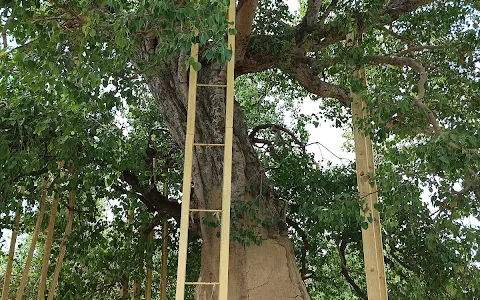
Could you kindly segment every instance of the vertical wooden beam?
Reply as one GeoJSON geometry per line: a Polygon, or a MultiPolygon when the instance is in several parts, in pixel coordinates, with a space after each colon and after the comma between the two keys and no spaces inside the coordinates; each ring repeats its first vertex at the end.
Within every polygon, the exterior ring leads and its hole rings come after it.
{"type": "MultiPolygon", "coordinates": [[[[152,276],[153,252],[154,254],[153,247],[154,234],[154,230],[153,227],[148,236],[148,239],[150,247],[149,247],[148,260],[146,276],[145,293],[145,300],[151,300],[152,292],[152,276]]],[[[157,161],[155,156],[153,159],[152,167],[153,171],[153,184],[156,188],[156,177],[157,161]]]]}
{"type": "MultiPolygon", "coordinates": [[[[369,300],[388,300],[385,273],[379,214],[374,206],[378,202],[378,198],[374,174],[375,172],[373,154],[373,149],[370,137],[367,137],[358,127],[359,122],[367,117],[365,109],[365,104],[362,98],[358,93],[352,92],[352,112],[354,132],[354,138],[356,158],[357,180],[360,197],[365,203],[361,211],[362,216],[367,220],[372,220],[367,229],[362,229],[362,236],[367,285],[367,293],[369,300]]],[[[365,69],[363,68],[354,72],[354,76],[358,78],[366,85],[365,69]]],[[[355,37],[352,32],[346,38],[354,43],[355,37]]]]}
{"type": "Polygon", "coordinates": [[[147,254],[149,258],[147,269],[146,277],[145,294],[145,300],[151,300],[152,280],[152,263],[153,249],[154,229],[152,229],[148,235],[148,239],[150,246],[148,249],[150,249],[149,253],[147,254]]]}
{"type": "MultiPolygon", "coordinates": [[[[370,136],[366,136],[366,148],[368,155],[367,154],[368,172],[374,177],[370,179],[369,189],[370,187],[369,195],[370,199],[369,200],[373,208],[372,210],[373,214],[373,220],[375,235],[375,241],[377,254],[377,258],[378,278],[380,286],[381,297],[380,299],[384,300],[388,299],[387,283],[386,282],[384,257],[383,250],[382,234],[381,229],[380,215],[378,211],[375,206],[378,202],[378,190],[376,182],[376,176],[374,160],[373,149],[373,145],[370,136]]],[[[365,103],[363,100],[362,103],[363,118],[367,118],[366,112],[366,108],[365,103]]],[[[366,79],[365,69],[364,68],[360,75],[363,77],[365,86],[367,84],[366,79]]]]}
{"type": "Polygon", "coordinates": [[[58,204],[58,199],[54,190],[52,193],[52,201],[51,210],[48,228],[47,239],[45,243],[42,265],[40,281],[38,293],[37,300],[44,300],[45,291],[48,272],[49,261],[51,250],[53,239],[55,220],[56,213],[58,204]]]}
{"type": "Polygon", "coordinates": [[[25,287],[27,282],[33,256],[35,250],[40,228],[43,221],[43,217],[45,212],[45,204],[47,196],[47,191],[48,185],[46,179],[43,182],[44,189],[42,193],[41,198],[39,205],[39,209],[34,230],[32,237],[32,240],[30,246],[23,273],[21,279],[19,287],[17,293],[16,300],[22,300],[25,287]]]}
{"type": "Polygon", "coordinates": [[[122,285],[120,292],[120,296],[123,297],[127,297],[130,295],[129,290],[129,277],[124,272],[121,277],[121,281],[122,285]]]}
{"type": "MultiPolygon", "coordinates": [[[[185,147],[185,154],[183,176],[182,199],[179,246],[177,275],[176,296],[175,300],[184,300],[187,256],[188,238],[188,232],[190,208],[190,202],[192,175],[193,155],[193,148],[195,128],[196,99],[197,83],[197,72],[190,65],[189,80],[189,86],[187,116],[187,123],[185,147]]],[[[199,44],[193,44],[191,50],[191,57],[193,57],[195,61],[198,61],[199,44]]]]}
{"type": "Polygon", "coordinates": [[[141,288],[141,283],[139,281],[135,280],[134,281],[134,300],[140,300],[141,288]]]}
{"type": "MultiPolygon", "coordinates": [[[[166,300],[167,273],[168,267],[168,242],[169,238],[168,233],[168,221],[164,219],[162,227],[162,251],[161,274],[161,279],[160,300],[166,300]]],[[[167,180],[165,179],[164,184],[163,193],[168,199],[168,189],[167,180]]]]}
{"type": "Polygon", "coordinates": [[[229,259],[230,229],[231,189],[233,137],[233,123],[234,101],[234,82],[235,60],[235,36],[230,31],[235,29],[236,0],[230,0],[228,15],[229,26],[227,43],[232,52],[232,56],[227,65],[226,110],[225,125],[224,155],[222,201],[222,206],[220,242],[219,285],[219,300],[228,300],[229,276],[229,259]]]}
{"type": "Polygon", "coordinates": [[[49,292],[47,300],[53,300],[56,289],[61,268],[66,252],[66,243],[68,238],[71,233],[73,224],[74,216],[75,195],[75,191],[71,189],[70,194],[68,213],[68,220],[63,238],[60,247],[60,251],[57,260],[54,273],[49,292]]]}
{"type": "MultiPolygon", "coordinates": [[[[22,206],[22,198],[18,199],[16,211],[15,210],[14,226],[12,230],[11,240],[10,243],[8,260],[4,277],[2,292],[2,300],[8,300],[8,294],[10,283],[11,274],[13,263],[16,243],[19,227],[20,214],[20,210],[22,206]]],[[[21,192],[23,193],[23,189],[21,192]]]]}

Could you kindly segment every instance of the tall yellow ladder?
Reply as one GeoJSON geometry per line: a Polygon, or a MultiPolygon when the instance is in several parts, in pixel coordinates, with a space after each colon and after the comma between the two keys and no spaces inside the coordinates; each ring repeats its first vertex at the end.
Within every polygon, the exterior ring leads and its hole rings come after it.
{"type": "MultiPolygon", "coordinates": [[[[235,36],[232,34],[235,27],[235,0],[231,0],[229,5],[228,14],[229,28],[228,33],[228,45],[232,52],[232,56],[230,60],[227,64],[227,85],[219,85],[201,84],[197,83],[197,74],[192,65],[190,68],[187,119],[187,125],[185,147],[185,157],[182,196],[182,210],[180,226],[180,235],[176,294],[176,300],[184,300],[185,289],[185,285],[212,285],[218,287],[219,295],[219,300],[227,300],[228,294],[229,243],[230,229],[231,181],[232,165],[233,116],[234,98],[235,41],[235,36]],[[220,249],[219,282],[186,282],[186,272],[189,217],[191,212],[221,213],[220,249]],[[193,157],[194,147],[202,147],[200,146],[216,147],[214,146],[224,147],[223,189],[222,190],[222,205],[221,209],[209,209],[203,208],[191,209],[190,204],[192,173],[193,157]],[[223,144],[196,143],[194,137],[195,129],[196,99],[197,87],[212,87],[217,88],[221,87],[226,88],[225,136],[223,144]]],[[[193,44],[191,50],[191,56],[198,62],[199,44],[193,44]]]]}

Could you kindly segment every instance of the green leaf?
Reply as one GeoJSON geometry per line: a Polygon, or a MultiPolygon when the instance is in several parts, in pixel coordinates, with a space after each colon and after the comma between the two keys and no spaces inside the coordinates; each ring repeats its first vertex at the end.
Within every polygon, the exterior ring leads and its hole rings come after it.
{"type": "Polygon", "coordinates": [[[362,221],[361,226],[364,230],[367,230],[369,225],[368,222],[363,222],[362,221]]]}
{"type": "Polygon", "coordinates": [[[198,72],[201,68],[202,66],[200,62],[195,62],[191,65],[194,70],[198,72]]]}

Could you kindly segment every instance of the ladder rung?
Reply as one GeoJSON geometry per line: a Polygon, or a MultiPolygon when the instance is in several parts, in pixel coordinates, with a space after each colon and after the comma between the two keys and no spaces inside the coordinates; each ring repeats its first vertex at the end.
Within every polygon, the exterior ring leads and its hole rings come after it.
{"type": "Polygon", "coordinates": [[[220,209],[190,209],[190,212],[222,212],[222,210],[220,209]]]}
{"type": "Polygon", "coordinates": [[[213,146],[222,147],[226,144],[220,143],[194,143],[194,146],[213,146]]]}
{"type": "Polygon", "coordinates": [[[224,84],[203,84],[197,83],[197,86],[204,87],[214,87],[221,88],[223,87],[224,88],[228,86],[224,84]]]}
{"type": "Polygon", "coordinates": [[[221,283],[217,282],[185,282],[185,285],[218,285],[221,283]]]}

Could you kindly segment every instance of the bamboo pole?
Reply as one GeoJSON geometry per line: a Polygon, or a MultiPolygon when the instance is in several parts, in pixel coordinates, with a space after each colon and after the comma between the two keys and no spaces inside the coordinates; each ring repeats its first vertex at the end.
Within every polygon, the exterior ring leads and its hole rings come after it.
{"type": "MultiPolygon", "coordinates": [[[[129,297],[130,295],[129,279],[129,275],[122,271],[122,275],[121,279],[122,283],[122,288],[120,292],[120,296],[123,297],[129,297]]],[[[128,215],[127,222],[128,226],[133,221],[134,215],[134,211],[133,209],[128,211],[128,215]]],[[[133,285],[134,290],[134,294],[135,296],[136,281],[134,281],[134,287],[133,285]]]]}
{"type": "MultiPolygon", "coordinates": [[[[194,143],[196,102],[197,78],[197,72],[190,65],[189,78],[189,85],[187,111],[187,124],[185,142],[183,181],[182,192],[181,217],[180,222],[180,233],[178,253],[178,263],[177,274],[176,293],[175,300],[184,300],[185,290],[186,269],[187,259],[188,237],[188,232],[190,213],[190,201],[191,187],[194,143]]],[[[199,44],[192,44],[191,55],[195,61],[198,61],[199,44]]]]}
{"type": "Polygon", "coordinates": [[[141,283],[139,281],[135,280],[134,283],[134,300],[140,300],[141,288],[141,283]]]}
{"type": "Polygon", "coordinates": [[[129,295],[129,281],[128,274],[127,276],[124,272],[122,275],[121,281],[122,279],[122,287],[120,292],[120,296],[123,297],[128,297],[129,295]]]}
{"type": "MultiPolygon", "coordinates": [[[[149,257],[149,262],[147,266],[146,280],[145,291],[145,300],[151,300],[152,280],[152,270],[153,258],[152,260],[153,254],[153,245],[154,233],[154,229],[152,229],[149,234],[148,236],[148,240],[151,247],[149,248],[150,252],[148,253],[149,257]]],[[[155,157],[153,159],[153,184],[155,187],[156,183],[156,173],[157,161],[155,157]]]]}
{"type": "Polygon", "coordinates": [[[37,298],[37,300],[44,300],[48,270],[49,259],[50,257],[54,231],[55,219],[58,203],[58,199],[55,194],[55,190],[52,193],[52,199],[51,212],[49,222],[47,238],[45,245],[43,258],[39,288],[37,298]]]}
{"type": "MultiPolygon", "coordinates": [[[[152,267],[150,264],[147,268],[146,280],[145,293],[145,300],[151,300],[151,296],[152,278],[152,267]]],[[[153,245],[154,230],[152,229],[149,234],[148,237],[149,242],[152,247],[153,245]]],[[[150,262],[148,263],[152,263],[152,259],[153,251],[150,251],[149,256],[150,254],[150,262]]]]}
{"type": "MultiPolygon", "coordinates": [[[[168,263],[168,221],[164,220],[162,227],[162,253],[161,276],[161,280],[160,299],[162,300],[166,300],[166,290],[168,263]]],[[[167,181],[165,178],[163,192],[164,196],[168,197],[168,188],[167,181]]]]}
{"type": "Polygon", "coordinates": [[[39,205],[39,210],[30,246],[29,251],[20,283],[17,293],[16,300],[22,300],[25,287],[27,282],[33,256],[35,250],[40,228],[42,223],[45,210],[45,203],[47,196],[47,188],[48,188],[46,179],[43,182],[44,189],[42,193],[41,198],[39,205]]]}
{"type": "Polygon", "coordinates": [[[228,18],[230,25],[228,35],[228,45],[231,49],[232,53],[232,57],[227,64],[227,82],[226,97],[225,120],[224,158],[222,196],[222,203],[220,244],[219,279],[219,299],[228,299],[229,279],[229,259],[230,231],[232,180],[233,132],[234,104],[234,82],[235,60],[235,36],[229,31],[235,29],[236,9],[236,1],[230,0],[228,12],[228,18]]]}
{"type": "MultiPolygon", "coordinates": [[[[17,235],[18,235],[20,215],[20,211],[22,204],[22,198],[20,198],[17,203],[17,206],[15,214],[14,222],[14,226],[12,230],[12,234],[10,244],[8,260],[4,277],[4,281],[2,291],[2,300],[8,300],[8,294],[10,283],[11,273],[13,264],[17,235]]],[[[23,194],[23,186],[21,191],[23,194]]]]}
{"type": "Polygon", "coordinates": [[[60,246],[60,250],[55,269],[48,296],[48,300],[53,300],[56,289],[61,268],[66,252],[66,244],[68,237],[71,233],[73,224],[74,216],[75,194],[75,190],[70,191],[70,195],[68,211],[68,220],[63,239],[60,246]]]}
{"type": "MultiPolygon", "coordinates": [[[[371,218],[374,220],[369,225],[367,229],[362,229],[362,236],[367,284],[367,291],[368,299],[373,300],[388,300],[385,272],[379,214],[373,205],[378,202],[378,196],[376,190],[376,185],[374,175],[374,168],[373,149],[370,138],[358,129],[357,122],[367,117],[365,110],[365,104],[361,96],[357,93],[352,92],[352,112],[354,131],[354,138],[356,159],[357,179],[358,187],[360,198],[367,201],[361,211],[362,216],[366,219],[371,218]]],[[[362,80],[363,84],[366,85],[365,67],[363,67],[354,72],[354,76],[362,80]]],[[[353,32],[347,36],[347,40],[351,40],[351,45],[354,45],[355,36],[353,32]]]]}
{"type": "MultiPolygon", "coordinates": [[[[370,204],[372,208],[372,215],[374,227],[375,235],[375,240],[377,255],[377,259],[378,277],[380,288],[381,295],[381,299],[388,299],[387,285],[386,281],[383,248],[382,236],[380,219],[380,215],[378,211],[375,206],[378,202],[378,194],[376,182],[376,177],[374,160],[373,151],[373,145],[370,136],[366,136],[366,149],[368,154],[367,156],[368,170],[372,177],[370,180],[369,189],[370,204]]],[[[363,102],[362,112],[364,113],[362,117],[366,119],[366,111],[365,102],[363,102]]],[[[366,80],[365,69],[363,71],[360,75],[364,78],[364,83],[366,86],[366,80]]]]}

